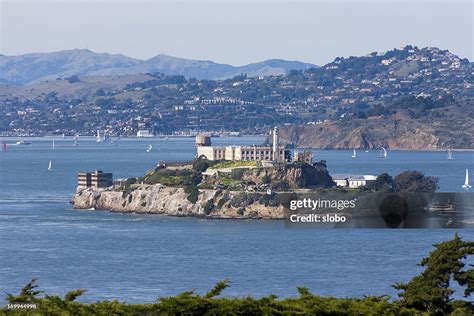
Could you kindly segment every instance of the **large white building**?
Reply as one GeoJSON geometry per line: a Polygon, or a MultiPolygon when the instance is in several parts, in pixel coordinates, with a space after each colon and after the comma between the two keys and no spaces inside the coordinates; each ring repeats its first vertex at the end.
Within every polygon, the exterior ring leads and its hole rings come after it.
{"type": "Polygon", "coordinates": [[[273,142],[272,146],[258,145],[232,146],[212,146],[210,136],[202,135],[196,136],[196,157],[204,156],[209,160],[229,160],[252,161],[264,161],[285,162],[285,147],[279,145],[278,134],[278,130],[276,126],[273,131],[273,136],[272,138],[273,142]]]}

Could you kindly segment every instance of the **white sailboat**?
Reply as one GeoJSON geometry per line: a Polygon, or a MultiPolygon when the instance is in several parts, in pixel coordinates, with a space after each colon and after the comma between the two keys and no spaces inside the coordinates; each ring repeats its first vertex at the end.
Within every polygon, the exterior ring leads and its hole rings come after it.
{"type": "Polygon", "coordinates": [[[105,139],[105,137],[102,137],[100,134],[100,130],[97,130],[96,141],[97,142],[103,142],[105,139]]]}
{"type": "Polygon", "coordinates": [[[52,162],[53,161],[49,160],[48,171],[51,171],[52,169],[52,162]]]}
{"type": "Polygon", "coordinates": [[[461,186],[465,189],[470,189],[471,187],[471,185],[469,185],[469,172],[467,168],[466,167],[465,181],[463,185],[461,186]]]}
{"type": "Polygon", "coordinates": [[[52,148],[53,149],[55,149],[55,142],[53,139],[52,148]]]}
{"type": "Polygon", "coordinates": [[[452,153],[450,149],[448,149],[447,159],[449,160],[453,160],[453,158],[452,153]]]}
{"type": "Polygon", "coordinates": [[[78,144],[78,140],[79,136],[76,134],[74,138],[74,146],[77,146],[78,144]]]}
{"type": "Polygon", "coordinates": [[[151,151],[153,147],[151,144],[149,144],[147,149],[146,152],[151,152],[151,151]]]}
{"type": "Polygon", "coordinates": [[[381,147],[381,151],[382,150],[380,154],[379,158],[387,158],[387,150],[383,147],[381,147]]]}
{"type": "Polygon", "coordinates": [[[356,158],[356,151],[357,150],[353,149],[353,153],[352,158],[356,158]]]}

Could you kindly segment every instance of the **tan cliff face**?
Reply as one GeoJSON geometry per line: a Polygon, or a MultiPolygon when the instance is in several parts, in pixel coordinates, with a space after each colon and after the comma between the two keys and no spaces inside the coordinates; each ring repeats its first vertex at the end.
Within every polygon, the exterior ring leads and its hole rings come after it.
{"type": "Polygon", "coordinates": [[[381,147],[393,149],[432,150],[441,149],[474,149],[474,125],[468,114],[463,118],[460,112],[455,120],[414,120],[405,118],[401,119],[390,117],[375,117],[367,119],[354,119],[346,121],[333,121],[312,125],[293,125],[280,127],[280,138],[282,143],[293,144],[299,147],[329,149],[377,149],[381,147]]]}
{"type": "MultiPolygon", "coordinates": [[[[127,194],[119,191],[78,187],[72,201],[75,208],[80,209],[100,209],[118,212],[129,212],[147,214],[162,214],[172,216],[195,216],[215,218],[250,218],[273,219],[283,219],[285,214],[285,210],[283,206],[266,206],[256,202],[246,206],[244,210],[230,206],[228,202],[219,208],[215,206],[209,214],[205,214],[205,206],[208,201],[218,204],[223,195],[217,190],[200,190],[197,202],[192,204],[187,198],[188,195],[183,188],[168,187],[158,184],[156,185],[138,185],[134,190],[127,194]]],[[[236,195],[236,193],[226,192],[228,198],[236,195]]]]}

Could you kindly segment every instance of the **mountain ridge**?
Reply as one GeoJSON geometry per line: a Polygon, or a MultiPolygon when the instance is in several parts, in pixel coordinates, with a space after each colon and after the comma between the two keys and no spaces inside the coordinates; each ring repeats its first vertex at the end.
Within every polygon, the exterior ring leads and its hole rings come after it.
{"type": "Polygon", "coordinates": [[[219,63],[209,60],[185,59],[164,54],[160,54],[144,60],[129,57],[122,54],[99,53],[86,49],[72,49],[45,53],[31,53],[13,56],[0,55],[0,82],[5,84],[22,85],[43,81],[69,77],[75,75],[79,76],[98,75],[118,75],[160,72],[169,75],[182,75],[187,78],[208,79],[226,79],[244,73],[251,77],[285,74],[291,70],[304,70],[318,66],[298,61],[289,61],[281,59],[271,59],[240,66],[219,63]]]}
{"type": "MultiPolygon", "coordinates": [[[[355,148],[442,149],[474,149],[472,122],[474,113],[474,63],[449,51],[434,47],[420,48],[408,45],[402,48],[360,56],[338,57],[328,64],[303,71],[289,71],[286,75],[257,77],[237,76],[224,80],[209,80],[187,79],[182,76],[154,73],[101,76],[75,76],[23,86],[1,86],[0,103],[0,135],[75,135],[92,135],[98,129],[111,136],[133,136],[138,129],[146,128],[157,134],[187,135],[200,132],[221,133],[265,134],[276,125],[281,126],[281,141],[303,147],[351,149],[355,148]]],[[[79,57],[90,53],[76,50],[75,61],[92,72],[101,73],[97,65],[79,57]]],[[[135,67],[141,67],[141,63],[115,56],[118,60],[135,67]]],[[[266,65],[278,68],[279,60],[270,60],[266,65]]],[[[57,56],[61,70],[61,61],[69,56],[57,56]]],[[[157,57],[158,61],[166,59],[162,55],[157,57]]],[[[248,71],[254,66],[249,64],[248,71]]]]}

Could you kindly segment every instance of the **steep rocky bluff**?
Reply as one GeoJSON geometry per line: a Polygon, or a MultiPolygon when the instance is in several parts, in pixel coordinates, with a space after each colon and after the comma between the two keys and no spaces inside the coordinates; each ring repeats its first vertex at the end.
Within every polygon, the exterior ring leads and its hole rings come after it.
{"type": "Polygon", "coordinates": [[[271,206],[262,204],[257,201],[250,203],[244,207],[231,205],[231,200],[240,194],[233,192],[226,192],[224,193],[220,190],[200,190],[197,201],[194,204],[187,199],[188,195],[184,188],[168,187],[158,184],[153,185],[138,185],[134,186],[132,191],[128,193],[121,191],[106,189],[98,189],[82,187],[78,187],[72,201],[75,208],[80,209],[93,209],[108,210],[114,212],[134,213],[145,214],[162,214],[172,216],[190,216],[220,218],[243,218],[280,219],[284,218],[285,208],[281,205],[271,206]],[[227,203],[218,202],[222,200],[227,203]]]}
{"type": "Polygon", "coordinates": [[[295,125],[285,125],[280,128],[280,138],[282,143],[293,144],[299,147],[330,149],[338,149],[367,148],[374,149],[382,147],[393,149],[431,150],[442,149],[474,149],[474,123],[474,112],[471,105],[462,107],[453,107],[433,110],[430,114],[425,117],[414,119],[406,115],[376,116],[365,119],[352,118],[345,120],[330,121],[317,124],[295,125]]]}
{"type": "Polygon", "coordinates": [[[284,164],[276,166],[272,168],[262,169],[264,168],[247,170],[244,174],[242,180],[255,182],[258,185],[267,184],[274,189],[293,189],[319,187],[324,188],[334,186],[334,183],[325,166],[316,164],[315,167],[305,163],[296,163],[292,164],[284,164]]]}
{"type": "Polygon", "coordinates": [[[327,188],[335,185],[324,165],[311,165],[304,163],[279,164],[271,167],[245,168],[237,168],[233,170],[239,172],[215,172],[213,176],[203,177],[201,172],[191,164],[179,167],[165,167],[161,166],[149,172],[143,177],[135,179],[125,186],[100,189],[79,186],[71,202],[77,209],[101,209],[119,212],[127,212],[161,214],[173,216],[198,216],[216,218],[247,218],[280,219],[284,218],[289,204],[289,199],[293,196],[297,189],[308,188],[327,188]],[[201,179],[196,183],[196,179],[201,179]]]}

